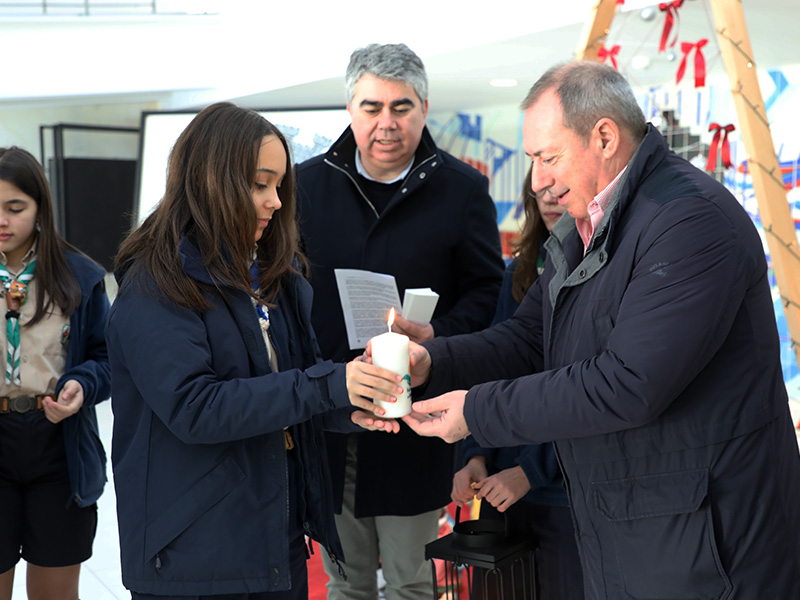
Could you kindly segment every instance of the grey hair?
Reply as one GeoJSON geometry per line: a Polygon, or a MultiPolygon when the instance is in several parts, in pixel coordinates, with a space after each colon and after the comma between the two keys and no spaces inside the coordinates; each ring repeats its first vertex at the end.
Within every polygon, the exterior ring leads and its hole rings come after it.
{"type": "Polygon", "coordinates": [[[420,58],[404,44],[390,44],[382,45],[373,43],[354,51],[351,55],[349,64],[346,71],[345,84],[347,101],[351,102],[354,96],[356,84],[364,74],[370,74],[380,79],[407,83],[412,86],[418,97],[423,104],[427,100],[428,88],[428,82],[424,66],[420,58]]]}
{"type": "Polygon", "coordinates": [[[526,110],[535,104],[546,91],[554,90],[561,105],[564,126],[574,132],[584,143],[588,143],[591,132],[598,121],[603,118],[609,118],[632,136],[634,142],[638,144],[645,136],[647,129],[646,119],[634,96],[632,89],[626,79],[614,67],[591,61],[579,61],[554,66],[547,70],[532,86],[521,106],[522,110],[526,110]]]}

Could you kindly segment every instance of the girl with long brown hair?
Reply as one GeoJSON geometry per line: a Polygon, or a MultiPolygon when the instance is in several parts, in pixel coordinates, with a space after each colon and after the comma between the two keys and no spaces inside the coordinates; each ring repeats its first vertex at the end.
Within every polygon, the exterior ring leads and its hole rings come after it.
{"type": "Polygon", "coordinates": [[[343,557],[334,525],[322,430],[354,431],[363,428],[397,433],[399,423],[378,417],[383,412],[370,399],[390,400],[400,387],[385,380],[391,374],[363,361],[339,364],[321,360],[310,323],[311,289],[301,274],[304,261],[297,248],[293,174],[289,146],[281,132],[256,112],[222,102],[202,110],[179,137],[170,156],[165,197],[123,244],[116,261],[120,291],[111,311],[107,333],[113,382],[114,435],[112,456],[118,503],[123,582],[135,598],[300,599],[307,597],[305,536],[322,544],[333,562],[343,557]]]}

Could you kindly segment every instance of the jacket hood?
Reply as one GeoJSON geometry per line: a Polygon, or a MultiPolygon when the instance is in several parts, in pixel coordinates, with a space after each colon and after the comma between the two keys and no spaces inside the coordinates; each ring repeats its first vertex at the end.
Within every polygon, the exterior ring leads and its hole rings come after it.
{"type": "Polygon", "coordinates": [[[187,274],[198,281],[205,284],[215,284],[214,280],[203,264],[203,259],[199,248],[194,240],[184,235],[182,236],[178,251],[182,266],[187,274]]]}

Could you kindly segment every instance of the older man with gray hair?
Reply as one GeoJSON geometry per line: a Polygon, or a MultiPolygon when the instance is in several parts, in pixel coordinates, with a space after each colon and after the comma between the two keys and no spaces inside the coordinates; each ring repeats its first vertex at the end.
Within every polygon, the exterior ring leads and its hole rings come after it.
{"type": "Polygon", "coordinates": [[[800,458],[781,371],[779,343],[762,241],[751,219],[725,187],[669,150],[665,138],[645,121],[627,81],[613,68],[588,61],[551,68],[532,88],[524,103],[523,145],[532,162],[532,192],[555,199],[569,211],[551,230],[544,270],[511,320],[479,333],[447,339],[439,338],[413,348],[412,384],[425,384],[429,396],[461,388],[413,405],[418,412],[404,419],[420,433],[454,441],[472,434],[483,447],[555,441],[573,510],[587,599],[699,599],[752,600],[800,598],[800,458]]]}

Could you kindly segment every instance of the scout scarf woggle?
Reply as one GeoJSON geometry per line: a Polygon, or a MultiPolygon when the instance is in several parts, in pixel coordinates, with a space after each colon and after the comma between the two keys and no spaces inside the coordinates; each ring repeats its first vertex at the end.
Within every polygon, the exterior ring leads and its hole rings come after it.
{"type": "Polygon", "coordinates": [[[27,283],[33,278],[36,260],[32,260],[26,267],[20,275],[15,278],[9,273],[5,266],[0,263],[0,280],[2,284],[2,294],[6,296],[7,308],[6,316],[7,322],[7,358],[5,378],[5,384],[9,385],[12,381],[16,385],[20,385],[20,361],[19,308],[27,299],[27,283]]]}

